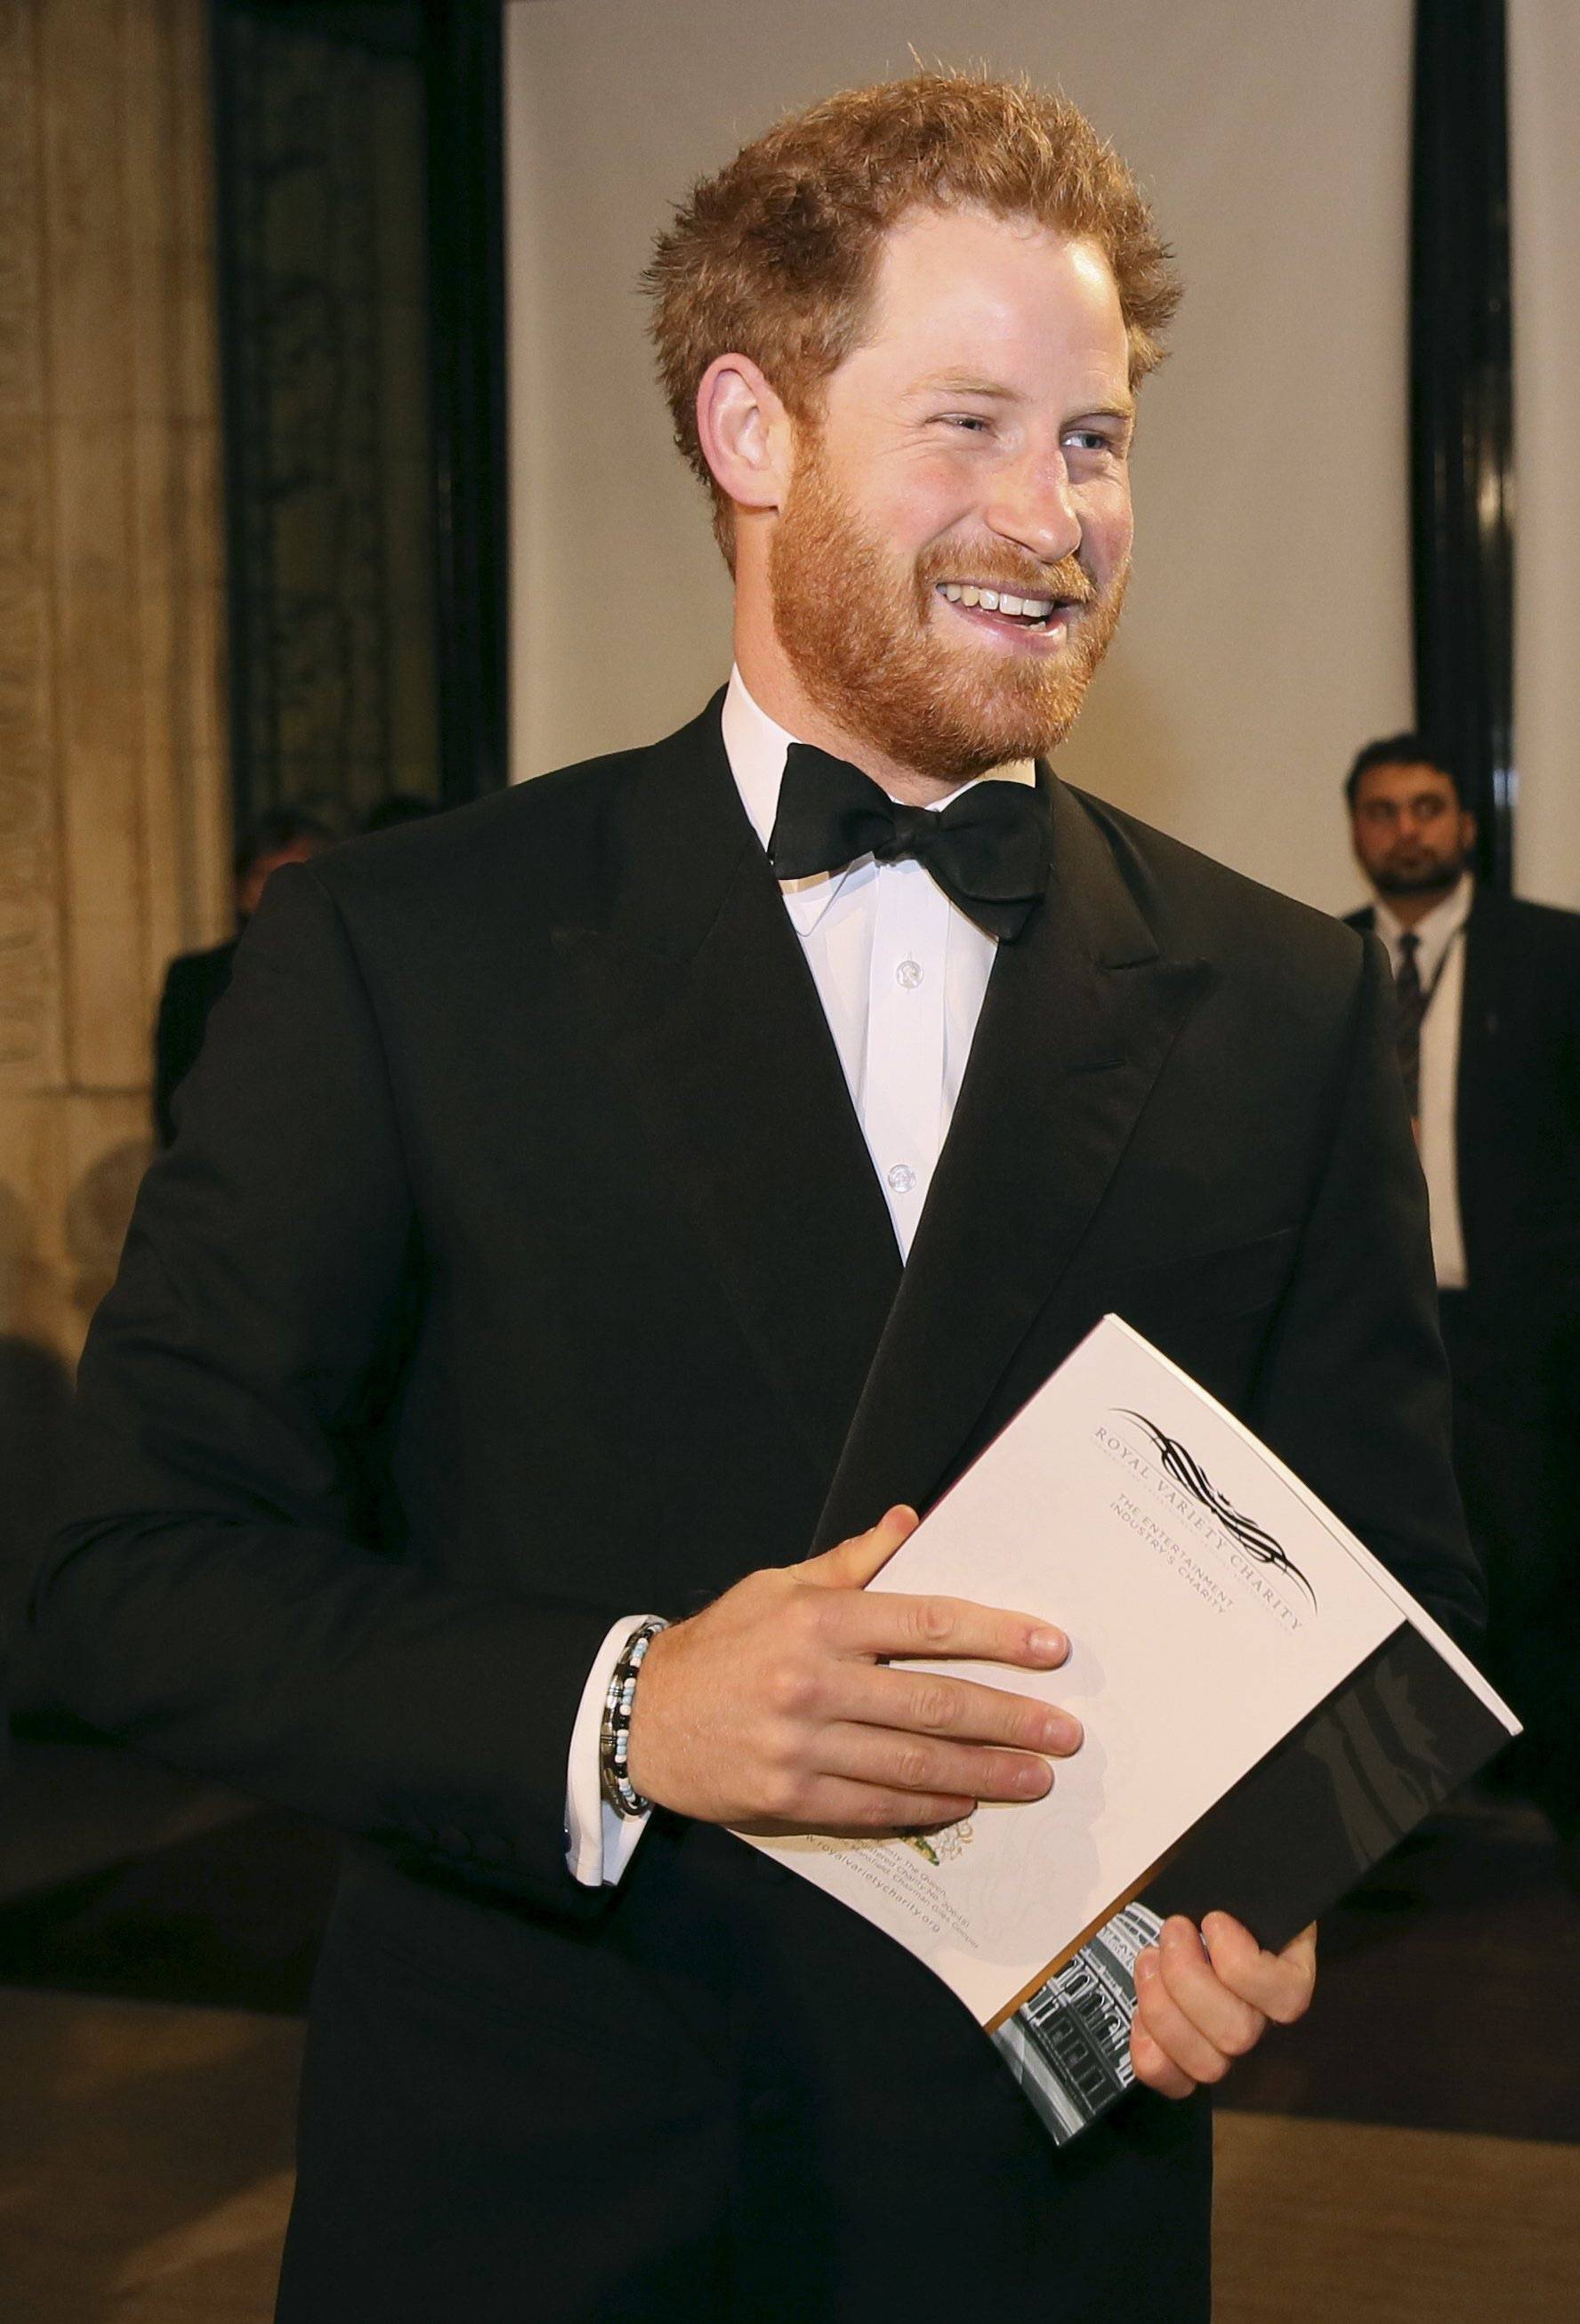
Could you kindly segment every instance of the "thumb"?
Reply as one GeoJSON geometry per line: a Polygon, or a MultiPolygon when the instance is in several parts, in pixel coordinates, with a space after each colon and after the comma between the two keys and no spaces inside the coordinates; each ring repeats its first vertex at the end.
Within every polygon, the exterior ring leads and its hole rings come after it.
{"type": "Polygon", "coordinates": [[[862,1589],[869,1583],[921,1522],[916,1511],[905,1504],[891,1508],[875,1527],[850,1538],[820,1555],[805,1561],[802,1570],[807,1579],[826,1587],[862,1589]]]}

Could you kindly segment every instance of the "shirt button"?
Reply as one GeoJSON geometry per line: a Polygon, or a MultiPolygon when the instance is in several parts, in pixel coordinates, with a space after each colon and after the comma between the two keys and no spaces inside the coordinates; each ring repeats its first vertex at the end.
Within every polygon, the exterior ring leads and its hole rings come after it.
{"type": "Polygon", "coordinates": [[[913,958],[907,957],[899,964],[896,970],[896,981],[901,988],[908,991],[916,989],[923,981],[924,972],[921,964],[913,958]]]}
{"type": "Polygon", "coordinates": [[[902,1163],[891,1167],[886,1175],[886,1182],[891,1190],[902,1194],[907,1194],[914,1190],[917,1183],[917,1174],[911,1166],[902,1163]]]}

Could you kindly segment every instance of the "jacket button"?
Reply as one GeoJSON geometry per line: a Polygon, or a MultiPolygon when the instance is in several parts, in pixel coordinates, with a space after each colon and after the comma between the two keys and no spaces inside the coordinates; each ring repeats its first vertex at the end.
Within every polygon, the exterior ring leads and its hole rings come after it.
{"type": "Polygon", "coordinates": [[[444,1825],[439,1827],[436,1836],[438,1847],[446,1853],[457,1857],[464,1857],[471,1853],[469,1840],[466,1834],[455,1825],[444,1825]]]}

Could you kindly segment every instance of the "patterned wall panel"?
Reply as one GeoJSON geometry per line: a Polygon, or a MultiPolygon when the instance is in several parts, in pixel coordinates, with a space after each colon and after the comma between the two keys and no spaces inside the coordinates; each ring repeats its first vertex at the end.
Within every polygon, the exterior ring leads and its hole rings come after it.
{"type": "Polygon", "coordinates": [[[25,13],[13,4],[0,30],[0,107],[8,127],[0,143],[0,1092],[49,1086],[62,1068],[51,615],[50,591],[50,456],[43,342],[45,223],[41,150],[40,95],[25,13]]]}
{"type": "Polygon", "coordinates": [[[286,803],[314,804],[349,823],[390,790],[436,795],[438,783],[426,336],[424,103],[417,6],[282,8],[244,0],[219,10],[225,271],[234,781],[247,813],[286,803]]]}

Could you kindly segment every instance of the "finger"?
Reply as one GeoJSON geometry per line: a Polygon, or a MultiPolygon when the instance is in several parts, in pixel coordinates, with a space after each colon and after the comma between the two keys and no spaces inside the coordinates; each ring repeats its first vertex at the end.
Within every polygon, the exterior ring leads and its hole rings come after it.
{"type": "Polygon", "coordinates": [[[1046,1758],[1029,1753],[976,1747],[861,1725],[845,1724],[827,1729],[820,1738],[821,1763],[831,1773],[874,1785],[912,1794],[958,1794],[1005,1802],[1024,1802],[1045,1797],[1054,1779],[1046,1758]]]}
{"type": "Polygon", "coordinates": [[[905,1504],[891,1508],[877,1526],[802,1563],[803,1576],[823,1586],[859,1591],[866,1587],[921,1522],[916,1511],[905,1504]]]}
{"type": "Polygon", "coordinates": [[[1162,2051],[1138,2016],[1133,2021],[1130,2037],[1131,2060],[1137,2080],[1169,2098],[1179,2099],[1190,2096],[1198,2085],[1162,2051]]]}
{"type": "Polygon", "coordinates": [[[1178,1915],[1164,1924],[1158,1949],[1162,1979],[1170,1997],[1194,2028],[1226,2059],[1245,2055],[1257,2043],[1265,2029],[1266,2015],[1221,1980],[1192,1922],[1178,1915]]]}
{"type": "Polygon", "coordinates": [[[924,1794],[874,1785],[830,1774],[809,1784],[793,1816],[738,1821],[735,1828],[749,1832],[765,1833],[807,1831],[850,1837],[924,1832],[956,1823],[972,1812],[977,1803],[973,1797],[951,1794],[924,1794]]]}
{"type": "Polygon", "coordinates": [[[1070,1654],[1067,1636],[1044,1618],[941,1595],[914,1596],[884,1591],[850,1595],[837,1614],[838,1644],[844,1651],[878,1657],[918,1656],[988,1660],[1027,1668],[1055,1668],[1070,1654]]]}
{"type": "Polygon", "coordinates": [[[1227,2070],[1228,2059],[1185,2014],[1166,1987],[1159,1947],[1152,1947],[1138,1957],[1136,1967],[1137,2018],[1164,2056],[1194,2082],[1217,2083],[1227,2070]]]}
{"type": "Polygon", "coordinates": [[[1263,1950],[1244,1925],[1222,1912],[1209,1914],[1203,1922],[1203,1933],[1216,1973],[1226,1987],[1268,2018],[1281,2024],[1293,2024],[1306,2012],[1314,1993],[1317,1966],[1317,1927],[1313,1923],[1277,1954],[1263,1950]]]}
{"type": "Polygon", "coordinates": [[[871,1726],[1068,1757],[1079,1748],[1083,1732],[1079,1720],[1065,1710],[996,1686],[899,1667],[852,1663],[839,1666],[838,1716],[871,1726]]]}

